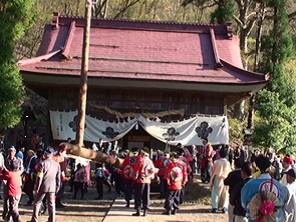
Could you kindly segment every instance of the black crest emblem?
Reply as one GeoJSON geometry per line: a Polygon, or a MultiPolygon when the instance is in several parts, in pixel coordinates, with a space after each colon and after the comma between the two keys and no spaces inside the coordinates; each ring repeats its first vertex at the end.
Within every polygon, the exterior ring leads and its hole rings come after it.
{"type": "MultiPolygon", "coordinates": [[[[73,121],[69,122],[69,124],[68,124],[71,129],[72,127],[73,132],[76,132],[77,130],[78,115],[76,115],[75,117],[74,115],[73,121]]],[[[87,125],[85,124],[84,128],[87,128],[87,125]]]]}
{"type": "Polygon", "coordinates": [[[111,127],[107,127],[105,131],[102,132],[102,134],[103,134],[108,138],[114,139],[112,138],[115,138],[118,134],[119,136],[119,133],[114,131],[115,130],[111,127]]]}
{"type": "Polygon", "coordinates": [[[166,141],[174,141],[177,136],[181,134],[175,130],[176,129],[172,127],[168,129],[167,132],[162,135],[166,141]]]}
{"type": "Polygon", "coordinates": [[[198,136],[198,137],[203,138],[208,138],[209,134],[210,134],[214,131],[213,130],[211,127],[210,128],[208,123],[204,121],[204,122],[201,123],[200,126],[196,127],[195,130],[198,136]]]}

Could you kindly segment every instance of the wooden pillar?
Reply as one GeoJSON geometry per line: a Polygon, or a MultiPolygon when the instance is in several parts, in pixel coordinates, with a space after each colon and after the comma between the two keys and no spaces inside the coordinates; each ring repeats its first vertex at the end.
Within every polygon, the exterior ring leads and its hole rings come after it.
{"type": "Polygon", "coordinates": [[[80,92],[79,101],[78,114],[78,118],[76,138],[76,142],[79,146],[83,146],[84,142],[84,135],[85,119],[86,111],[87,89],[87,79],[88,69],[89,49],[90,33],[91,15],[91,11],[92,1],[90,0],[86,0],[85,19],[85,23],[83,39],[82,57],[81,70],[80,92]]]}
{"type": "Polygon", "coordinates": [[[223,114],[226,115],[227,115],[228,109],[227,103],[227,99],[228,98],[224,97],[223,104],[223,114]]]}

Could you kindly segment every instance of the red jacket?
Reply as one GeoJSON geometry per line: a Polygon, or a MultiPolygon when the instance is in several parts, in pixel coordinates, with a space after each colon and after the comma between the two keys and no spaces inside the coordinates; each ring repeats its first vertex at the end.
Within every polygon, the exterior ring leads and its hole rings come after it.
{"type": "Polygon", "coordinates": [[[183,146],[184,155],[187,160],[187,162],[189,162],[193,161],[192,155],[188,149],[184,147],[183,146]]]}
{"type": "Polygon", "coordinates": [[[136,161],[135,167],[134,168],[135,178],[134,182],[137,183],[151,183],[151,180],[154,179],[155,169],[154,165],[151,159],[147,156],[137,156],[136,161]]]}
{"type": "Polygon", "coordinates": [[[208,143],[202,147],[201,153],[203,156],[201,164],[202,169],[203,168],[205,168],[207,163],[210,162],[210,163],[213,162],[213,158],[216,152],[213,149],[213,148],[210,143],[208,143]]]}
{"type": "Polygon", "coordinates": [[[121,168],[123,178],[129,180],[134,180],[135,178],[134,170],[136,162],[137,162],[137,156],[128,156],[124,159],[124,163],[123,161],[121,168]]]}
{"type": "Polygon", "coordinates": [[[172,161],[167,157],[165,156],[160,156],[155,162],[155,167],[158,168],[158,171],[157,175],[160,176],[164,176],[165,173],[167,169],[168,164],[172,161]]]}
{"type": "Polygon", "coordinates": [[[168,167],[164,177],[167,181],[167,188],[171,190],[178,190],[182,189],[182,185],[185,185],[187,181],[187,176],[186,169],[185,165],[180,162],[178,160],[171,162],[168,166],[168,167]]]}
{"type": "Polygon", "coordinates": [[[1,174],[0,177],[2,179],[7,180],[8,194],[9,196],[13,196],[20,195],[22,194],[21,181],[20,171],[6,171],[6,173],[5,174],[1,174]]]}
{"type": "Polygon", "coordinates": [[[180,155],[182,156],[179,156],[179,159],[178,159],[180,163],[184,165],[186,167],[186,171],[189,175],[190,173],[191,175],[192,169],[189,162],[188,163],[188,159],[184,156],[180,155]]]}
{"type": "Polygon", "coordinates": [[[67,164],[67,160],[63,154],[59,152],[58,152],[51,158],[58,163],[59,163],[61,171],[61,177],[62,181],[65,181],[66,179],[67,164]]]}

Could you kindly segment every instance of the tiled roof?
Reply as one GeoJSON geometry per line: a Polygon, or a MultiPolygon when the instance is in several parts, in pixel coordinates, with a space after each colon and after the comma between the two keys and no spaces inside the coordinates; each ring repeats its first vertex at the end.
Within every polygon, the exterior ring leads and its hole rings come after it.
{"type": "MultiPolygon", "coordinates": [[[[93,19],[91,24],[89,66],[88,76],[93,77],[116,79],[171,81],[197,83],[236,84],[267,84],[267,75],[253,73],[243,69],[237,36],[232,34],[230,25],[212,25],[166,22],[131,21],[125,20],[109,20],[93,19]]],[[[20,61],[19,66],[23,74],[28,73],[68,76],[79,76],[81,68],[82,46],[84,26],[84,19],[79,17],[57,17],[51,25],[46,26],[38,54],[36,58],[20,61]]]]}

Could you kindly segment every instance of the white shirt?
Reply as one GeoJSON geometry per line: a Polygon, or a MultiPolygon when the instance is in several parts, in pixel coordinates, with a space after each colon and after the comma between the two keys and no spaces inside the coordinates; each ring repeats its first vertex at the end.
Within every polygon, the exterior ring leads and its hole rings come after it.
{"type": "Polygon", "coordinates": [[[278,221],[281,222],[295,222],[296,220],[296,181],[293,182],[282,187],[284,197],[283,206],[283,210],[284,214],[280,220],[278,221]]]}

